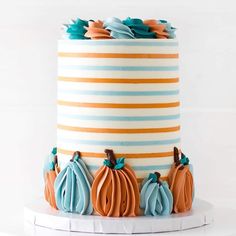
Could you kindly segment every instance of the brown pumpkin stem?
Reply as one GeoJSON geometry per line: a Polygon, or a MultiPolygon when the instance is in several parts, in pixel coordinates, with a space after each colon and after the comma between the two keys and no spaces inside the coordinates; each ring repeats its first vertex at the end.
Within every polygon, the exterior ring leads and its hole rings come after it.
{"type": "Polygon", "coordinates": [[[174,147],[174,161],[177,167],[180,163],[179,156],[179,151],[177,147],[174,147]]]}
{"type": "Polygon", "coordinates": [[[80,157],[80,152],[79,151],[75,151],[73,154],[73,156],[71,160],[70,160],[72,163],[77,156],[80,157]]]}
{"type": "Polygon", "coordinates": [[[105,151],[104,151],[106,154],[109,161],[110,161],[113,166],[117,165],[116,164],[116,159],[114,153],[112,149],[105,149],[105,151]]]}
{"type": "Polygon", "coordinates": [[[57,166],[58,164],[58,159],[56,154],[54,157],[54,165],[57,166]]]}
{"type": "Polygon", "coordinates": [[[160,180],[161,174],[158,172],[154,172],[154,173],[157,177],[157,183],[161,185],[162,184],[160,180]]]}
{"type": "MultiPolygon", "coordinates": [[[[174,147],[174,160],[176,167],[180,165],[181,163],[179,157],[179,151],[177,147],[174,147]]],[[[184,169],[184,166],[182,166],[179,168],[180,170],[184,169]]]]}

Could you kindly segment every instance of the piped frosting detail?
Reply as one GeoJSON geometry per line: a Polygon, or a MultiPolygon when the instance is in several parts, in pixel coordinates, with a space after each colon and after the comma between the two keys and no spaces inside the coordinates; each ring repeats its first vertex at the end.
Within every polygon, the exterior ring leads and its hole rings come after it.
{"type": "Polygon", "coordinates": [[[72,23],[68,25],[67,26],[66,32],[69,36],[69,39],[87,39],[85,35],[86,31],[87,31],[85,27],[88,27],[88,21],[80,19],[79,17],[76,21],[73,21],[72,19],[72,23]]]}
{"type": "Polygon", "coordinates": [[[151,20],[146,20],[145,19],[144,24],[150,27],[151,31],[155,33],[156,34],[156,38],[163,39],[167,39],[169,35],[168,36],[168,32],[165,31],[165,25],[160,23],[158,23],[160,22],[154,19],[149,19],[151,20]]]}
{"type": "Polygon", "coordinates": [[[95,175],[91,193],[92,197],[93,206],[96,211],[99,215],[106,216],[114,217],[129,216],[137,216],[139,213],[139,192],[138,185],[135,174],[131,167],[124,163],[124,157],[117,160],[115,159],[113,151],[108,149],[104,151],[106,152],[108,159],[104,160],[104,165],[99,169],[95,175]]]}
{"type": "Polygon", "coordinates": [[[185,212],[191,209],[194,195],[194,190],[193,177],[189,166],[189,162],[188,158],[184,155],[183,154],[181,159],[179,159],[179,152],[177,148],[175,146],[174,151],[174,164],[173,164],[168,176],[168,182],[170,187],[171,193],[172,191],[174,201],[173,212],[178,213],[185,212]]]}
{"type": "Polygon", "coordinates": [[[88,31],[85,33],[85,37],[92,39],[111,39],[110,32],[107,30],[103,28],[103,22],[99,20],[97,21],[89,21],[88,24],[89,26],[84,28],[88,31]]]}
{"type": "Polygon", "coordinates": [[[162,182],[160,179],[160,175],[157,171],[153,174],[151,173],[148,178],[144,180],[141,190],[141,195],[140,208],[144,209],[144,215],[152,216],[163,215],[170,215],[172,211],[173,207],[173,197],[168,185],[169,184],[165,181],[162,182]]]}
{"type": "Polygon", "coordinates": [[[79,18],[76,20],[72,20],[71,23],[63,25],[62,29],[63,28],[67,35],[62,38],[77,39],[90,39],[94,40],[99,39],[132,39],[139,38],[143,39],[148,38],[153,39],[157,38],[162,39],[171,39],[175,38],[175,29],[168,21],[164,20],[155,20],[157,19],[144,20],[137,18],[132,18],[128,17],[123,21],[115,17],[111,17],[103,21],[99,20],[91,20],[87,21],[79,18]]]}
{"type": "Polygon", "coordinates": [[[134,37],[137,38],[156,38],[155,32],[151,32],[149,26],[144,24],[142,20],[140,19],[127,17],[124,21],[123,19],[123,24],[129,27],[134,34],[134,37]]]}
{"type": "Polygon", "coordinates": [[[90,195],[91,187],[93,180],[93,178],[89,172],[84,162],[81,160],[79,152],[75,152],[73,158],[59,174],[56,179],[54,184],[56,200],[56,204],[59,209],[65,212],[69,212],[76,213],[83,215],[88,215],[92,214],[93,210],[90,195]]]}
{"type": "Polygon", "coordinates": [[[175,34],[176,28],[173,27],[168,21],[164,20],[158,20],[158,23],[165,26],[165,30],[168,34],[168,38],[170,39],[174,39],[176,36],[175,34]]]}
{"type": "Polygon", "coordinates": [[[109,30],[110,32],[111,37],[117,39],[131,39],[135,38],[134,34],[128,26],[124,25],[120,19],[113,17],[106,19],[104,22],[105,29],[109,30]]]}

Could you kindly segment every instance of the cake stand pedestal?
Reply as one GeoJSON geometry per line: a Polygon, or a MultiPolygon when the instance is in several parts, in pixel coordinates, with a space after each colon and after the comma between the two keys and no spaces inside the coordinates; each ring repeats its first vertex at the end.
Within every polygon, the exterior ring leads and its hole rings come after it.
{"type": "Polygon", "coordinates": [[[42,199],[39,200],[27,205],[24,210],[25,221],[37,226],[45,227],[57,230],[71,231],[75,232],[94,233],[124,234],[145,233],[151,233],[166,232],[190,229],[192,228],[199,227],[209,224],[213,221],[213,206],[208,202],[195,198],[192,210],[188,212],[179,214],[173,214],[169,216],[153,217],[142,216],[136,217],[122,217],[118,218],[95,216],[96,215],[82,216],[76,214],[64,213],[53,209],[42,199]]]}

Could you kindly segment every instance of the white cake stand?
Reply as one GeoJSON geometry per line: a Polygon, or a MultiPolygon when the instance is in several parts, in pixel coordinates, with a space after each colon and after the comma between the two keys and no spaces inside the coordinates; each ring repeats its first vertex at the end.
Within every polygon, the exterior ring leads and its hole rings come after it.
{"type": "Polygon", "coordinates": [[[149,217],[145,216],[135,217],[125,217],[117,218],[94,216],[81,216],[76,214],[64,213],[53,209],[42,199],[39,200],[27,205],[24,210],[25,220],[33,225],[45,227],[57,230],[71,231],[75,232],[94,233],[124,234],[145,233],[154,233],[183,230],[203,226],[209,224],[213,221],[213,206],[207,202],[199,199],[195,199],[192,210],[188,212],[179,214],[175,214],[165,217],[149,217]]]}

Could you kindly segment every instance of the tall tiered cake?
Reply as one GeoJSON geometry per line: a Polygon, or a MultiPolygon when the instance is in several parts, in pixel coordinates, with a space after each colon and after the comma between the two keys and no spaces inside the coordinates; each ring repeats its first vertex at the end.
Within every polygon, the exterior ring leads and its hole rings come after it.
{"type": "Polygon", "coordinates": [[[66,26],[66,34],[63,39],[58,41],[58,93],[57,148],[54,148],[45,165],[44,171],[45,185],[45,198],[53,208],[82,215],[98,214],[102,216],[117,217],[125,217],[145,215],[159,216],[188,211],[191,207],[194,196],[192,170],[188,159],[180,150],[180,131],[178,53],[178,44],[174,34],[175,29],[167,21],[159,20],[145,20],[128,18],[122,21],[117,18],[111,18],[104,21],[86,21],[79,19],[66,26]]]}

